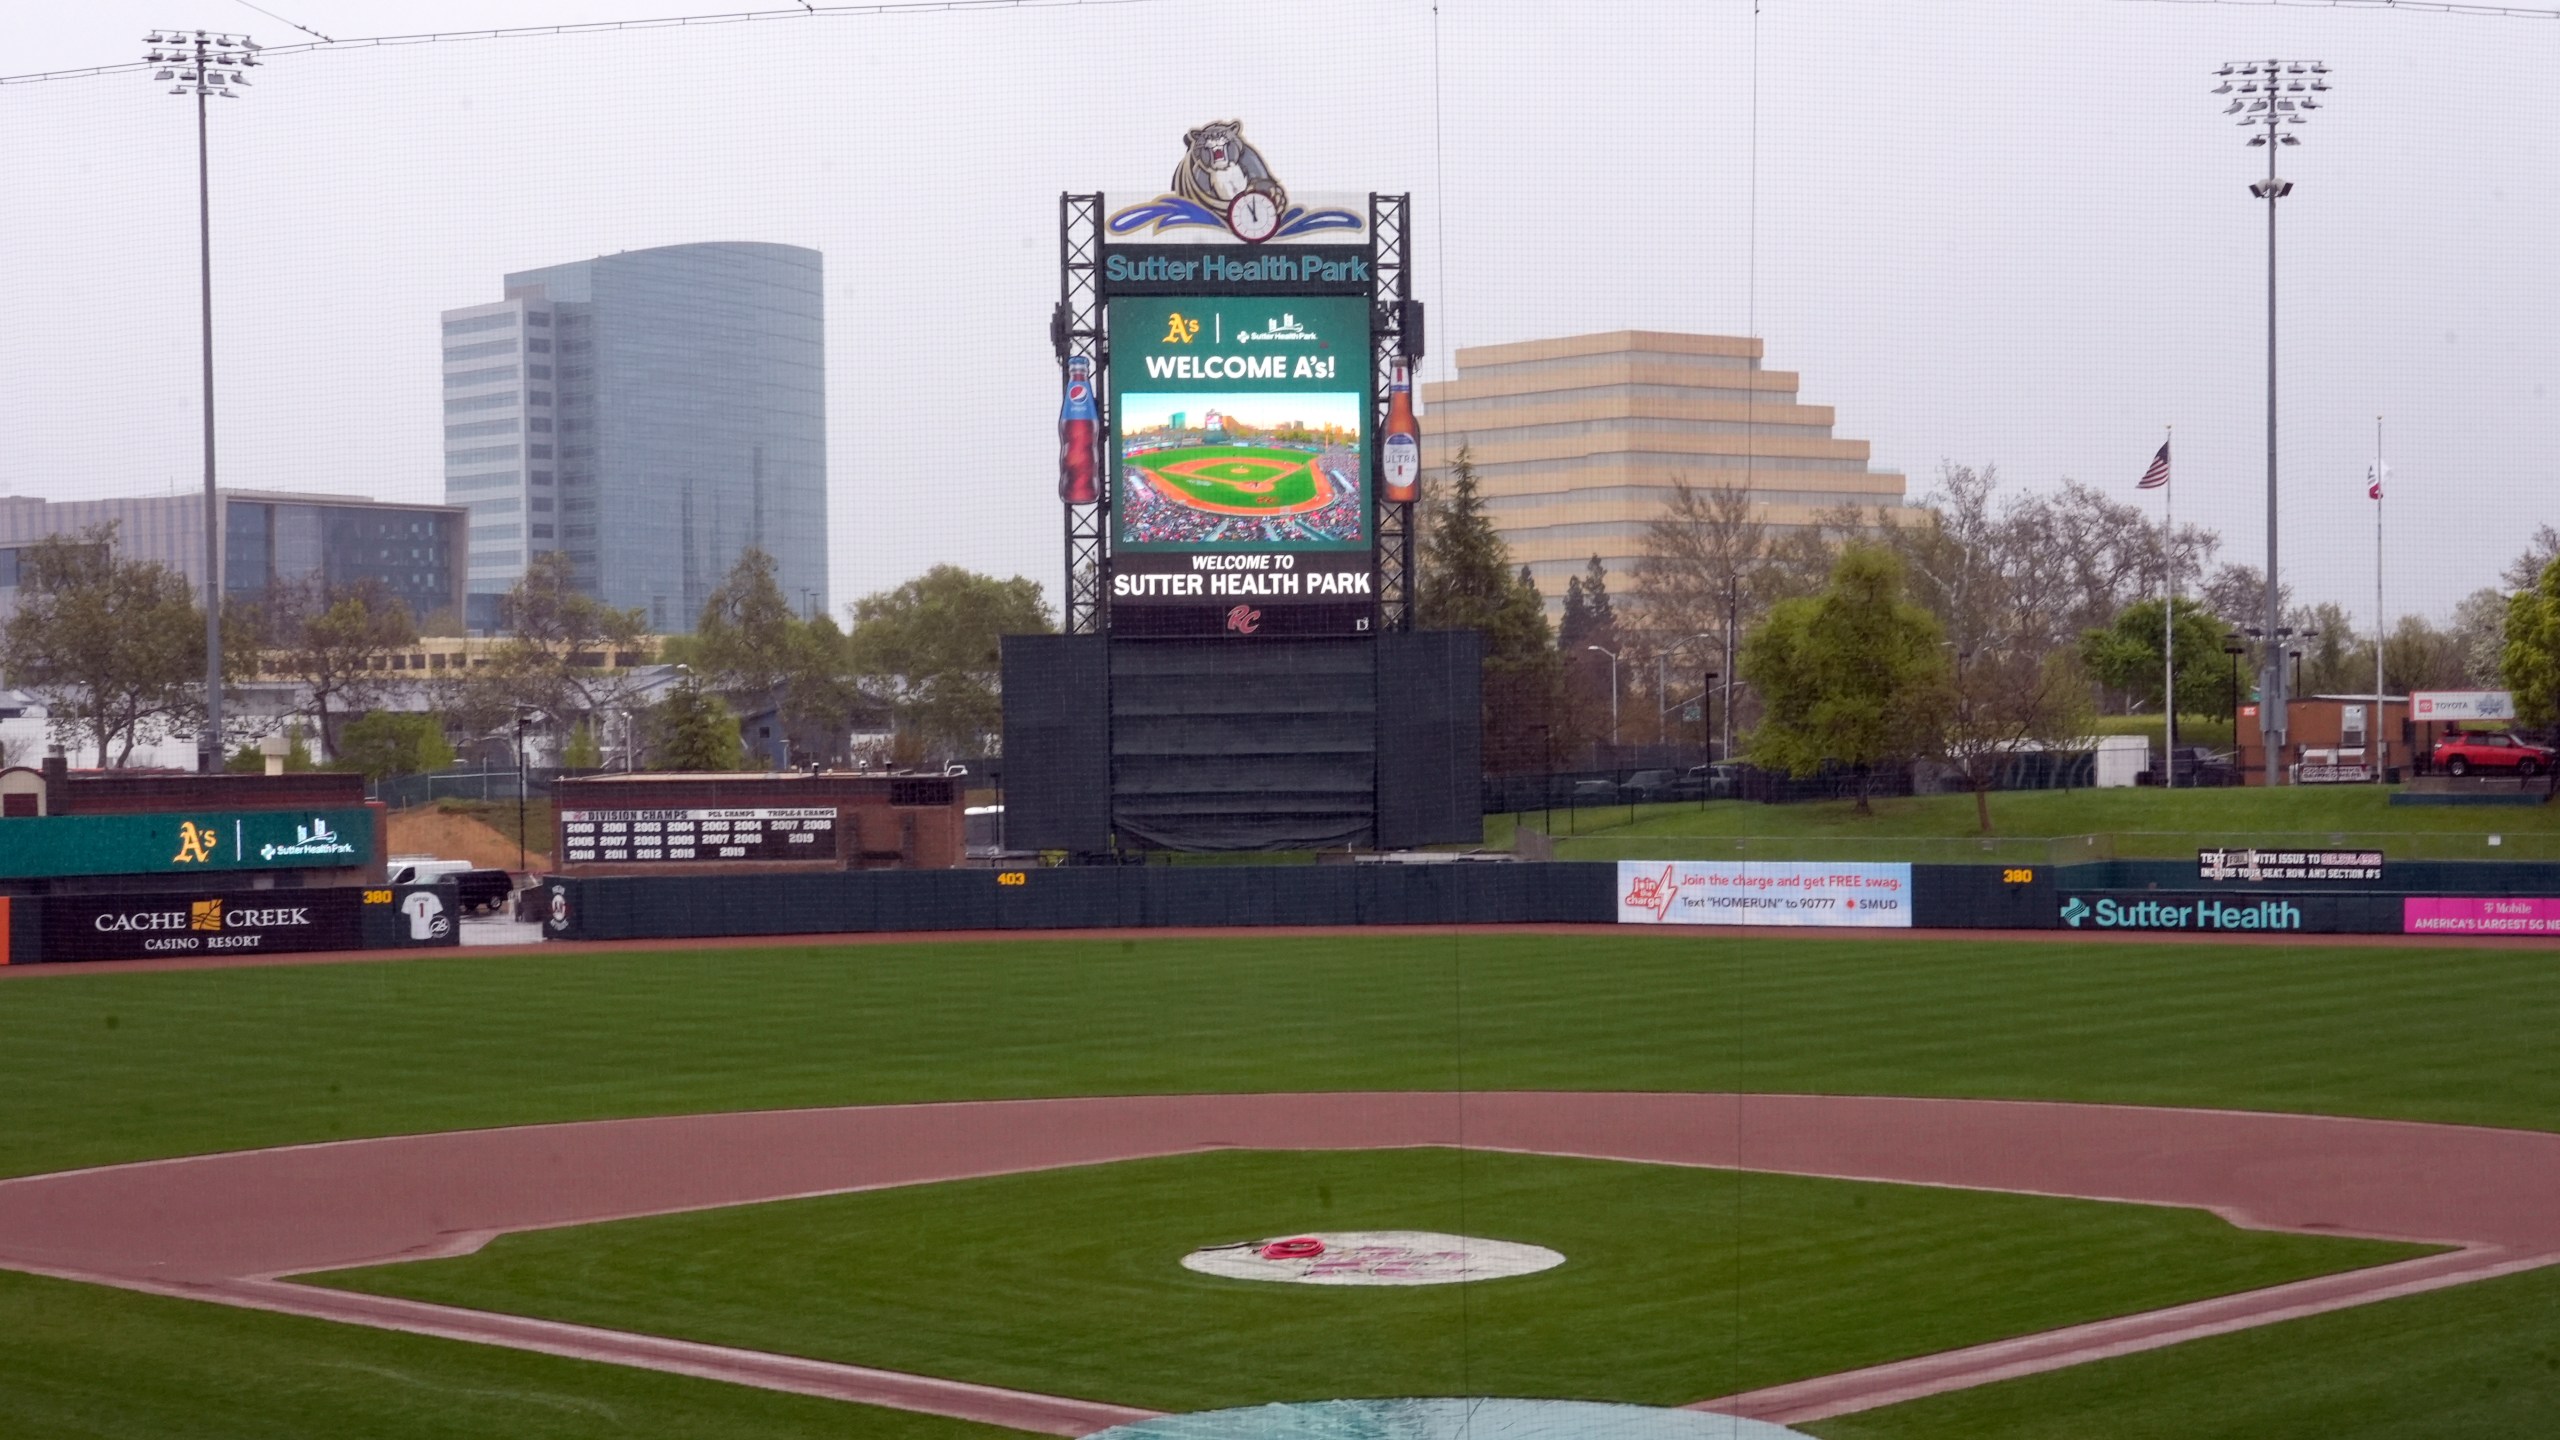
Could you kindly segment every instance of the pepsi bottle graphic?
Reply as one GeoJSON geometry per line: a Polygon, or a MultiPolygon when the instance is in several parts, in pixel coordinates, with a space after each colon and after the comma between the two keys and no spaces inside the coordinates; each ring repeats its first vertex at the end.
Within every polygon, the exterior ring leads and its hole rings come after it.
{"type": "Polygon", "coordinates": [[[1381,442],[1381,499],[1388,503],[1409,504],[1418,500],[1420,465],[1419,429],[1412,408],[1409,368],[1405,361],[1397,361],[1391,370],[1389,411],[1381,442]]]}
{"type": "Polygon", "coordinates": [[[1059,421],[1059,494],[1066,504],[1093,504],[1101,499],[1099,477],[1099,415],[1093,391],[1092,364],[1089,357],[1079,354],[1068,359],[1064,395],[1059,421]]]}

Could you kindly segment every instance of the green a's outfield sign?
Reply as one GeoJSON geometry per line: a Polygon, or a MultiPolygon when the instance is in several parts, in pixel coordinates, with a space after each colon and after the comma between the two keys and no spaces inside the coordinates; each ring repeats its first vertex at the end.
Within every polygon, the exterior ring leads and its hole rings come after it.
{"type": "Polygon", "coordinates": [[[334,808],[290,811],[220,811],[26,817],[0,821],[0,878],[19,879],[80,875],[169,874],[222,871],[352,867],[369,864],[375,855],[374,816],[368,808],[334,808]]]}

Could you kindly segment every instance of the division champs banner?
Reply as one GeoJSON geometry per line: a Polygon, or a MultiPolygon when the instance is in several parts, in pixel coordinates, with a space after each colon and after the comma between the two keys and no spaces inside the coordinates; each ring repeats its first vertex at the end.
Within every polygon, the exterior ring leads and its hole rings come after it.
{"type": "Polygon", "coordinates": [[[1909,928],[1912,923],[1912,867],[1907,863],[1752,862],[1721,861],[1621,861],[1618,867],[1618,922],[1623,923],[1816,927],[1909,928]]]}

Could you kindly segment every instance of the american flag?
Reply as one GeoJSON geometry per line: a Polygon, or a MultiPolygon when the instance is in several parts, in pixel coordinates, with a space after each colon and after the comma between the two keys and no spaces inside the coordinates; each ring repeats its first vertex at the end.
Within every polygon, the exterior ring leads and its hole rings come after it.
{"type": "Polygon", "coordinates": [[[2155,457],[2139,481],[2137,488],[2147,490],[2165,486],[2170,480],[2170,444],[2164,440],[2155,457]]]}
{"type": "Polygon", "coordinates": [[[2368,498],[2378,501],[2383,498],[2383,484],[2389,473],[2389,467],[2377,459],[2369,465],[2368,478],[2368,498]]]}

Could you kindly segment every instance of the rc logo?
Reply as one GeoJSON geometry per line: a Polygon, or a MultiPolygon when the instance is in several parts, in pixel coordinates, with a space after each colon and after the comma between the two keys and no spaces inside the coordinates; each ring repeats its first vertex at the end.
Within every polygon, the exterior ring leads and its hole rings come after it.
{"type": "Polygon", "coordinates": [[[1257,632],[1263,612],[1246,605],[1239,605],[1232,608],[1226,617],[1225,628],[1239,634],[1250,635],[1257,632]]]}
{"type": "Polygon", "coordinates": [[[2061,906],[2060,917],[2066,926],[2078,929],[2090,913],[2090,907],[2082,900],[2077,897],[2071,897],[2061,906]]]}

